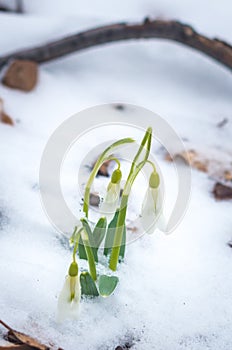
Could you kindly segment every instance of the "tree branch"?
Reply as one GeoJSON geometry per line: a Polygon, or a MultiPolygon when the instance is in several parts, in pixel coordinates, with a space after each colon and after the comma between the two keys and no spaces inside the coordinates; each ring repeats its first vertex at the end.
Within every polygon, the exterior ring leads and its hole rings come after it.
{"type": "Polygon", "coordinates": [[[121,23],[97,28],[78,33],[50,43],[30,49],[14,52],[0,58],[0,68],[13,59],[23,59],[30,60],[41,63],[55,59],[66,55],[75,52],[95,46],[123,40],[160,38],[178,42],[195,49],[207,55],[232,70],[232,46],[223,41],[216,39],[210,39],[198,33],[191,27],[176,21],[168,21],[158,20],[150,21],[147,17],[141,24],[133,24],[121,23]]]}
{"type": "Polygon", "coordinates": [[[24,7],[23,0],[16,0],[16,12],[22,14],[24,11],[24,7]]]}

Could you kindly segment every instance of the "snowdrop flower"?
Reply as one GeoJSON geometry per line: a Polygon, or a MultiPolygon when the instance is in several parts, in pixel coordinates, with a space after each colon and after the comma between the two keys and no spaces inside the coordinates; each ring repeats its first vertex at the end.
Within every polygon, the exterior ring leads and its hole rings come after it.
{"type": "Polygon", "coordinates": [[[100,211],[101,215],[106,217],[109,223],[112,220],[115,214],[116,210],[117,209],[120,195],[120,183],[122,176],[121,170],[117,168],[113,173],[111,177],[111,180],[107,188],[106,196],[105,197],[103,201],[100,205],[100,211]]]}
{"type": "Polygon", "coordinates": [[[142,226],[143,228],[148,234],[152,234],[155,230],[156,226],[157,227],[162,229],[163,225],[162,202],[162,200],[159,186],[160,182],[159,176],[157,172],[153,172],[150,177],[149,186],[146,192],[142,206],[141,219],[142,226]]]}
{"type": "Polygon", "coordinates": [[[67,276],[62,290],[59,297],[58,302],[58,311],[57,318],[58,322],[62,322],[64,320],[68,318],[75,319],[77,319],[79,315],[79,307],[81,295],[81,291],[80,282],[78,274],[78,266],[76,262],[72,262],[70,266],[68,276],[67,276]]]}

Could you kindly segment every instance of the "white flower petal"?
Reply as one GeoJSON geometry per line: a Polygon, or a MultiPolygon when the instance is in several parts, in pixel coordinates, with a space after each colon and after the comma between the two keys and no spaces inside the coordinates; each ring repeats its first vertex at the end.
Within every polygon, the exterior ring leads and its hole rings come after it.
{"type": "Polygon", "coordinates": [[[158,222],[159,224],[159,218],[161,217],[162,213],[162,200],[161,195],[159,189],[155,189],[149,187],[146,192],[142,206],[141,217],[141,221],[143,229],[149,234],[155,233],[154,232],[155,228],[159,227],[158,222]]]}
{"type": "Polygon", "coordinates": [[[107,192],[105,197],[103,201],[100,206],[100,211],[101,215],[106,217],[108,222],[110,222],[113,218],[115,213],[118,206],[119,199],[120,193],[120,183],[114,184],[115,183],[110,183],[107,189],[107,192]]]}
{"type": "Polygon", "coordinates": [[[75,319],[77,319],[79,315],[79,309],[81,294],[81,289],[80,284],[79,277],[75,277],[67,276],[62,290],[58,299],[58,303],[57,322],[61,322],[68,318],[75,319]],[[74,296],[72,300],[71,301],[71,297],[74,292],[74,296]],[[73,288],[75,289],[71,290],[71,286],[75,287],[73,288]]]}

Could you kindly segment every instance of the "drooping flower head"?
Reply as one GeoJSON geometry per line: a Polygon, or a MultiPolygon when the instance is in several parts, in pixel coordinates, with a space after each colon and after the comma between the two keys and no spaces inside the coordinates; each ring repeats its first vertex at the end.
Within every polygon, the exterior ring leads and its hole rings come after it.
{"type": "Polygon", "coordinates": [[[160,179],[158,173],[155,171],[153,171],[150,177],[149,181],[149,185],[144,198],[142,206],[141,217],[141,221],[143,229],[148,233],[151,234],[154,232],[156,227],[160,227],[162,224],[163,219],[162,210],[162,198],[160,188],[160,179]]]}
{"type": "Polygon", "coordinates": [[[72,262],[69,269],[68,276],[66,277],[64,285],[62,290],[59,296],[58,303],[58,309],[57,320],[60,322],[68,318],[75,319],[77,319],[79,314],[79,307],[81,295],[81,291],[80,282],[78,274],[78,266],[76,262],[72,262]]]}
{"type": "Polygon", "coordinates": [[[116,169],[112,174],[110,183],[108,185],[106,194],[104,199],[100,206],[100,211],[101,215],[106,217],[109,223],[111,221],[114,216],[115,213],[118,206],[120,194],[120,184],[122,176],[121,170],[120,169],[116,169]]]}

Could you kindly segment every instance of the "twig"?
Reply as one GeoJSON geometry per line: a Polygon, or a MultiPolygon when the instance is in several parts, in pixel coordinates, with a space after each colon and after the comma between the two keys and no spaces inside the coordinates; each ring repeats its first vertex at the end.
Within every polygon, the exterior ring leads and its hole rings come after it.
{"type": "Polygon", "coordinates": [[[175,21],[166,21],[158,20],[150,21],[147,17],[142,23],[134,24],[121,23],[97,28],[78,33],[53,42],[48,43],[44,45],[33,48],[15,52],[0,58],[0,68],[4,66],[9,60],[16,59],[25,59],[34,61],[38,63],[42,63],[48,61],[64,56],[68,54],[95,46],[123,40],[160,38],[178,42],[195,49],[207,55],[232,70],[232,46],[223,41],[216,39],[210,39],[196,32],[191,26],[175,21]]]}
{"type": "Polygon", "coordinates": [[[1,324],[7,329],[10,331],[12,331],[12,328],[6,324],[6,323],[1,320],[0,319],[0,324],[1,324]]]}

